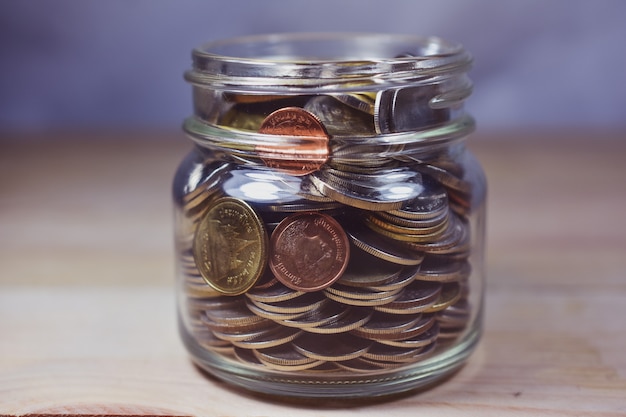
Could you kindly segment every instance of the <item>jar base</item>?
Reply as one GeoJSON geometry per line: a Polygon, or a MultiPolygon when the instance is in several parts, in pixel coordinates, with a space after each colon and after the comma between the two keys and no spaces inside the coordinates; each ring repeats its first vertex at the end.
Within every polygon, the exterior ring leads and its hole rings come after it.
{"type": "Polygon", "coordinates": [[[367,372],[357,374],[350,372],[341,373],[309,372],[303,371],[296,376],[292,373],[260,369],[214,353],[202,347],[182,324],[180,328],[181,337],[194,363],[209,374],[234,386],[242,388],[251,392],[276,397],[286,397],[294,399],[313,399],[318,398],[342,400],[386,397],[426,388],[444,380],[462,367],[475,348],[480,338],[480,329],[477,325],[461,339],[456,341],[431,357],[420,362],[392,370],[367,372]]]}

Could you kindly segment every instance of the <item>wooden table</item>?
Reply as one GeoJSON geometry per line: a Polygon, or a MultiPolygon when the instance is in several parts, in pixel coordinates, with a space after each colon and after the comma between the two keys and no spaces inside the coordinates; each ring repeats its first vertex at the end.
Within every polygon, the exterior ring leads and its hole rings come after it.
{"type": "Polygon", "coordinates": [[[344,405],[329,403],[284,404],[236,391],[202,374],[191,364],[178,337],[175,322],[170,184],[174,168],[190,145],[178,132],[169,134],[87,132],[83,134],[5,135],[0,147],[0,415],[44,414],[87,415],[326,416],[412,416],[591,415],[626,415],[626,141],[623,133],[590,132],[476,133],[469,144],[482,161],[490,181],[488,239],[488,278],[485,335],[468,364],[450,380],[429,390],[382,403],[344,405]]]}

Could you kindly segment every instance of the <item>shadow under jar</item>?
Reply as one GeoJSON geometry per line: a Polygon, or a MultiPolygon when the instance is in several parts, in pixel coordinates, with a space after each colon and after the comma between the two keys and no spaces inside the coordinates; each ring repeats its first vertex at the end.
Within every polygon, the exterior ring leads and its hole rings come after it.
{"type": "Polygon", "coordinates": [[[193,68],[184,75],[193,88],[194,115],[184,121],[184,130],[195,146],[179,166],[174,182],[179,332],[194,362],[211,374],[240,387],[267,394],[308,398],[350,398],[388,395],[431,384],[460,368],[475,347],[481,332],[484,275],[485,181],[482,169],[465,146],[465,137],[474,130],[474,121],[462,108],[473,87],[466,75],[472,60],[462,47],[437,38],[392,35],[344,34],[288,34],[247,37],[207,44],[193,51],[193,68]]]}

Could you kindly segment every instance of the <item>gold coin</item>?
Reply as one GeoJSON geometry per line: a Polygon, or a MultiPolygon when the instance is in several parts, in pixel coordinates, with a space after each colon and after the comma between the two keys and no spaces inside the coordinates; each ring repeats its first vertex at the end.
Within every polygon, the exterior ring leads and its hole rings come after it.
{"type": "Polygon", "coordinates": [[[194,237],[193,252],[196,263],[201,274],[208,284],[216,290],[227,295],[236,295],[244,293],[254,285],[256,281],[263,273],[267,260],[268,237],[263,222],[253,209],[244,201],[226,197],[222,197],[214,202],[201,221],[194,237]]]}

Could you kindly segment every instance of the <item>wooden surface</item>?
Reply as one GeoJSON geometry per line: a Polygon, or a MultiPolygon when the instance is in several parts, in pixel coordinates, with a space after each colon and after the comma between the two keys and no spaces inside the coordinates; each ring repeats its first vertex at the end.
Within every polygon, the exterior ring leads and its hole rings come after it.
{"type": "Polygon", "coordinates": [[[397,416],[626,415],[626,134],[546,132],[523,134],[474,134],[469,144],[485,167],[489,179],[488,274],[485,335],[467,365],[451,379],[427,391],[381,403],[344,405],[331,403],[285,404],[233,390],[199,372],[190,362],[177,336],[174,306],[170,183],[175,167],[189,146],[179,133],[152,135],[146,133],[104,134],[94,139],[93,134],[7,136],[0,143],[0,415],[45,414],[260,416],[397,416]]]}

